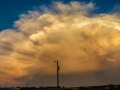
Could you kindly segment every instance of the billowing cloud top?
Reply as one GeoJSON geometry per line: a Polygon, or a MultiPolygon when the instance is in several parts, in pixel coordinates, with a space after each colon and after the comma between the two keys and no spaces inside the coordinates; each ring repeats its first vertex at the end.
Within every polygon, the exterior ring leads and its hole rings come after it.
{"type": "Polygon", "coordinates": [[[24,86],[26,82],[30,82],[30,86],[55,85],[55,78],[56,66],[54,62],[55,60],[59,60],[60,64],[60,69],[61,81],[62,85],[74,86],[85,85],[92,85],[110,83],[120,83],[118,80],[119,76],[119,68],[120,63],[119,59],[120,55],[119,51],[120,41],[120,19],[119,14],[115,13],[105,14],[93,14],[92,11],[95,8],[93,3],[87,3],[87,4],[79,2],[71,2],[67,4],[56,2],[50,9],[46,7],[42,8],[45,10],[42,12],[38,11],[29,11],[28,14],[21,14],[19,20],[14,23],[15,30],[7,29],[9,30],[3,30],[0,34],[0,78],[5,81],[7,87],[12,85],[19,86],[24,86]]]}

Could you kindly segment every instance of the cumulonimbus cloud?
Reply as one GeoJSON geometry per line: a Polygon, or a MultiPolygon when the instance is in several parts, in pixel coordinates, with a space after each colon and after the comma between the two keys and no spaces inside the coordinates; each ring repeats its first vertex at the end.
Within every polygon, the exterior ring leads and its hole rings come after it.
{"type": "MultiPolygon", "coordinates": [[[[53,77],[55,74],[55,65],[54,61],[59,59],[61,70],[60,68],[60,72],[63,78],[68,74],[69,80],[72,74],[82,75],[86,74],[85,76],[87,77],[86,73],[91,72],[95,72],[93,73],[99,72],[106,71],[106,75],[109,77],[108,71],[116,69],[120,64],[119,58],[120,32],[120,18],[117,13],[109,14],[94,14],[90,12],[95,8],[93,3],[87,3],[87,4],[79,2],[71,2],[67,4],[57,2],[49,9],[44,7],[45,12],[35,11],[29,11],[28,14],[21,14],[19,20],[15,22],[14,26],[16,30],[3,30],[0,34],[0,73],[0,77],[7,82],[13,82],[12,86],[13,85],[17,85],[26,84],[23,82],[31,81],[35,83],[37,82],[37,77],[40,81],[44,77],[53,77]]],[[[99,81],[97,80],[100,76],[96,74],[96,77],[91,77],[98,85],[99,81]]],[[[51,85],[51,84],[48,78],[46,85],[51,85]]],[[[86,82],[86,86],[92,83],[90,82],[86,82]]],[[[83,83],[79,80],[75,82],[83,83]]],[[[62,84],[66,83],[63,79],[62,84]]],[[[42,85],[43,82],[39,83],[42,85]]],[[[69,85],[74,85],[70,83],[69,85]]]]}

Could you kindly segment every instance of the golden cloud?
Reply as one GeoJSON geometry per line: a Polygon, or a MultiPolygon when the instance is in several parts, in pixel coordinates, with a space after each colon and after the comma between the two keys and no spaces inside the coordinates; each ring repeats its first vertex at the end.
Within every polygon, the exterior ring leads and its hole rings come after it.
{"type": "Polygon", "coordinates": [[[23,79],[36,81],[35,77],[36,78],[41,78],[45,75],[55,76],[55,65],[54,61],[59,60],[61,68],[60,72],[63,76],[72,73],[82,73],[93,72],[110,69],[114,69],[120,65],[119,58],[119,53],[110,54],[113,52],[120,51],[119,47],[120,43],[120,17],[116,14],[93,14],[89,13],[95,8],[93,3],[84,4],[86,3],[72,2],[68,3],[70,4],[65,4],[56,2],[51,9],[46,8],[44,13],[40,13],[39,11],[29,11],[28,14],[22,14],[19,20],[15,22],[14,26],[19,31],[11,30],[3,30],[0,34],[0,72],[1,72],[0,76],[6,81],[10,80],[11,82],[15,82],[18,86],[18,83],[23,83],[23,79]]]}

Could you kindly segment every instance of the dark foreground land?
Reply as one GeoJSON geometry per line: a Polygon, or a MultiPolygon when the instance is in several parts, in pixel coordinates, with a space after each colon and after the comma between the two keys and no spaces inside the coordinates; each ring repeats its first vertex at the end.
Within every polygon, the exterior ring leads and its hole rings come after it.
{"type": "Polygon", "coordinates": [[[12,88],[14,87],[10,88],[0,88],[0,90],[120,90],[120,85],[106,85],[102,86],[93,86],[79,87],[68,87],[70,88],[66,87],[68,88],[64,87],[58,87],[60,88],[52,87],[38,87],[40,88],[32,87],[20,87],[12,88]]]}

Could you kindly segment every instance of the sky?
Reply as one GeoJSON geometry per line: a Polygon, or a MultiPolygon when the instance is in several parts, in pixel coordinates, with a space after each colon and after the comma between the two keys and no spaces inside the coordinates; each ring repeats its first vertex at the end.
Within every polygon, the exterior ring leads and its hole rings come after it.
{"type": "Polygon", "coordinates": [[[108,0],[33,0],[35,1],[31,0],[11,0],[13,1],[7,0],[0,0],[0,31],[4,29],[11,28],[12,28],[13,24],[14,24],[13,22],[19,19],[19,15],[23,13],[27,13],[30,10],[36,10],[34,9],[38,8],[43,5],[51,5],[53,1],[54,2],[57,1],[61,1],[65,3],[68,3],[70,1],[77,1],[86,2],[84,3],[92,2],[96,4],[97,8],[95,11],[97,13],[103,13],[110,12],[113,8],[114,6],[119,5],[120,1],[118,0],[110,0],[108,3],[108,0]]]}
{"type": "Polygon", "coordinates": [[[119,84],[120,82],[119,78],[120,74],[120,29],[120,1],[118,0],[101,0],[51,0],[53,1],[47,0],[13,0],[13,3],[9,0],[0,0],[0,86],[26,86],[27,81],[30,86],[56,86],[56,67],[55,60],[59,60],[60,68],[60,86],[81,86],[96,85],[115,84],[119,84]]]}

